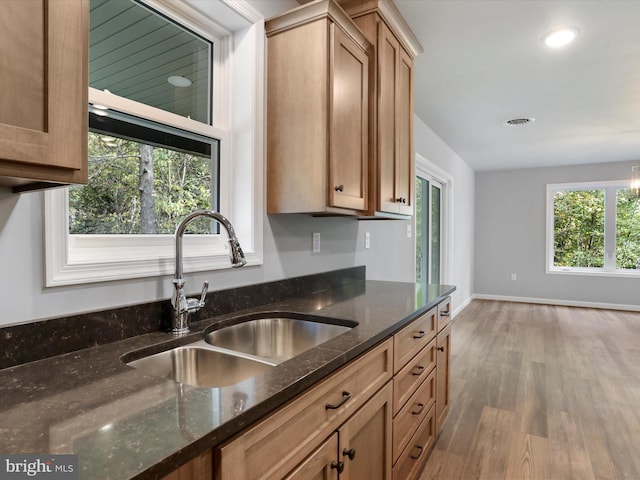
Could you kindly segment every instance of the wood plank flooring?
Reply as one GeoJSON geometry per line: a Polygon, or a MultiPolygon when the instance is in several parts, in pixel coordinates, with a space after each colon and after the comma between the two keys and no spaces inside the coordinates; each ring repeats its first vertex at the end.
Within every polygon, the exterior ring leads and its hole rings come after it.
{"type": "Polygon", "coordinates": [[[457,316],[452,325],[452,342],[451,411],[419,480],[455,480],[459,479],[512,480],[589,480],[640,479],[640,313],[480,300],[475,300],[457,316]]]}

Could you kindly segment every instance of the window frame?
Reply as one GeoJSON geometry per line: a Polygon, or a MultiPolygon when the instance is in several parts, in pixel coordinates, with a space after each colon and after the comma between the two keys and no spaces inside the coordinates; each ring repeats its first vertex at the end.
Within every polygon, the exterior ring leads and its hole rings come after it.
{"type": "Polygon", "coordinates": [[[636,270],[618,269],[616,265],[616,233],[617,209],[616,196],[617,190],[629,188],[629,180],[616,180],[612,181],[582,182],[573,183],[546,184],[546,263],[545,273],[555,275],[571,275],[640,278],[640,271],[636,270]],[[555,246],[554,235],[555,231],[554,224],[554,194],[563,191],[577,191],[580,190],[605,190],[605,218],[604,235],[605,255],[603,267],[562,267],[554,265],[555,246]]]}
{"type": "MultiPolygon", "coordinates": [[[[211,114],[212,126],[89,87],[89,102],[104,105],[112,109],[220,140],[220,212],[231,219],[250,266],[262,264],[262,230],[263,216],[259,213],[263,207],[264,131],[264,108],[265,90],[264,67],[264,17],[243,0],[224,1],[207,4],[207,12],[199,10],[203,4],[154,0],[142,0],[143,3],[203,37],[214,41],[213,110],[211,114]],[[235,31],[226,30],[211,18],[214,14],[234,25],[235,31]],[[247,195],[247,184],[252,187],[247,195]]],[[[68,235],[68,188],[44,191],[45,287],[168,275],[174,272],[174,235],[68,235]]],[[[184,272],[192,272],[230,268],[226,233],[211,235],[186,235],[184,239],[184,272]]]]}

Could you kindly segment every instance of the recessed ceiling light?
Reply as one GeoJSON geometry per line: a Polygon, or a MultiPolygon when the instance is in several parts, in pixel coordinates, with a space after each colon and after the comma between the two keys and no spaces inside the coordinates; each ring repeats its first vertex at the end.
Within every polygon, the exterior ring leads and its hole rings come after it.
{"type": "Polygon", "coordinates": [[[189,79],[185,77],[181,76],[170,76],[167,81],[172,85],[178,87],[182,87],[182,88],[191,86],[193,82],[189,79]]]}
{"type": "Polygon", "coordinates": [[[505,121],[504,124],[508,126],[518,126],[525,125],[531,123],[535,121],[535,120],[536,119],[528,117],[530,118],[516,118],[505,121]]]}
{"type": "Polygon", "coordinates": [[[546,34],[542,37],[542,42],[547,46],[551,48],[559,48],[567,45],[573,41],[577,37],[579,33],[579,29],[575,27],[563,27],[551,31],[546,34]]]}

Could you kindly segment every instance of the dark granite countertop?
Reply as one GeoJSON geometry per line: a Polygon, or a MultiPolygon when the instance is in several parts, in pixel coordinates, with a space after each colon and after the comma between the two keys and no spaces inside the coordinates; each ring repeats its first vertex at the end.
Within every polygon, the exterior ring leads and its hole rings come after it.
{"type": "Polygon", "coordinates": [[[159,332],[145,334],[0,370],[0,452],[4,454],[23,453],[74,453],[79,455],[80,478],[93,480],[160,478],[198,454],[228,439],[382,340],[437,303],[456,288],[452,286],[434,284],[417,296],[415,284],[374,281],[359,281],[314,293],[298,295],[275,302],[202,320],[193,324],[190,338],[199,339],[205,328],[215,323],[232,323],[235,317],[254,312],[287,312],[309,314],[358,322],[357,327],[258,376],[229,387],[217,388],[194,387],[147,375],[123,364],[119,359],[125,353],[160,343],[174,341],[170,334],[159,332]]]}

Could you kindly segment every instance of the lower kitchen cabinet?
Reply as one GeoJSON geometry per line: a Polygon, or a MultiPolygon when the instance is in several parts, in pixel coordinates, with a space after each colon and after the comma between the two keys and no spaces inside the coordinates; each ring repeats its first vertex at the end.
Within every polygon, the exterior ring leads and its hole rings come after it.
{"type": "Polygon", "coordinates": [[[344,480],[392,480],[392,383],[389,382],[338,430],[340,442],[338,453],[338,462],[344,462],[344,472],[339,477],[344,480]]]}
{"type": "Polygon", "coordinates": [[[355,480],[365,479],[370,480],[392,480],[391,461],[391,418],[392,384],[388,383],[383,388],[334,433],[329,438],[326,442],[307,458],[289,475],[284,478],[288,480],[330,479],[355,480]]]}
{"type": "Polygon", "coordinates": [[[269,480],[276,479],[299,480],[415,480],[422,470],[450,409],[450,375],[451,351],[450,298],[446,297],[441,304],[418,317],[386,340],[358,357],[269,416],[225,443],[197,457],[162,480],[269,480]]]}
{"type": "Polygon", "coordinates": [[[286,480],[338,480],[339,470],[343,469],[343,464],[336,460],[338,453],[338,433],[336,432],[329,437],[325,442],[302,462],[295,470],[285,477],[286,480]]]}
{"type": "Polygon", "coordinates": [[[340,479],[391,479],[391,421],[392,395],[393,341],[389,339],[354,360],[265,419],[214,450],[216,468],[215,475],[216,480],[252,480],[259,479],[300,478],[301,472],[321,475],[332,474],[331,470],[341,470],[340,479]],[[323,443],[338,433],[338,447],[327,471],[315,457],[324,455],[323,443]],[[332,462],[336,462],[336,467],[331,469],[332,462]]]}
{"type": "Polygon", "coordinates": [[[411,439],[408,445],[403,451],[393,468],[393,480],[408,480],[417,478],[423,467],[435,443],[436,436],[435,413],[435,406],[433,406],[425,418],[420,424],[411,439]]]}
{"type": "Polygon", "coordinates": [[[437,374],[436,384],[436,423],[437,431],[440,430],[449,412],[450,406],[450,374],[451,352],[450,346],[451,338],[451,328],[449,324],[439,332],[436,338],[437,350],[436,370],[437,374]]]}
{"type": "Polygon", "coordinates": [[[208,450],[180,467],[168,475],[162,478],[162,480],[211,480],[213,474],[212,451],[208,450]]]}

